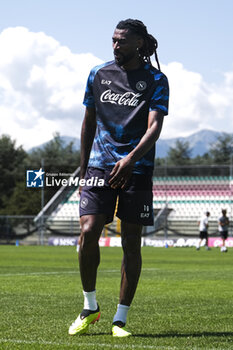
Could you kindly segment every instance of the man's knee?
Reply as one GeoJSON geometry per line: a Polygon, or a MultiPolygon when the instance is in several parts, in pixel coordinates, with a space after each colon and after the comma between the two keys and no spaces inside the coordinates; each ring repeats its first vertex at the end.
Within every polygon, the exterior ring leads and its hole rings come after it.
{"type": "Polygon", "coordinates": [[[91,244],[89,243],[93,243],[94,240],[95,242],[95,235],[91,226],[87,223],[85,223],[82,228],[80,238],[80,245],[83,249],[85,245],[86,246],[91,244]]]}
{"type": "Polygon", "coordinates": [[[131,224],[123,222],[122,223],[122,247],[124,251],[130,253],[134,254],[138,254],[140,252],[141,246],[141,235],[142,227],[141,225],[131,224]]]}
{"type": "Polygon", "coordinates": [[[141,241],[142,225],[133,224],[124,222],[122,220],[121,227],[121,231],[122,242],[122,246],[124,250],[132,251],[132,252],[140,250],[141,246],[141,241]]]}
{"type": "Polygon", "coordinates": [[[80,243],[80,247],[81,249],[93,246],[97,246],[99,238],[102,231],[103,226],[101,222],[99,221],[101,220],[97,221],[92,217],[87,217],[89,218],[82,218],[81,223],[81,228],[80,243]]]}
{"type": "Polygon", "coordinates": [[[139,254],[141,249],[141,235],[134,234],[129,234],[127,235],[123,235],[122,238],[122,247],[124,251],[125,252],[129,254],[139,254]]]}

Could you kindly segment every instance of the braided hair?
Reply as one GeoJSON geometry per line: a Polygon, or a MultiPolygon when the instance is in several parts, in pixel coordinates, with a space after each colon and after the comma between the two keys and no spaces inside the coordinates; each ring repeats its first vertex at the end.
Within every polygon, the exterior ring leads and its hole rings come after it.
{"type": "Polygon", "coordinates": [[[150,34],[147,31],[147,27],[139,20],[130,19],[126,19],[119,22],[116,27],[118,29],[127,29],[131,31],[131,33],[133,33],[143,38],[144,42],[143,46],[139,49],[139,53],[143,60],[148,63],[151,64],[150,55],[151,57],[154,53],[155,55],[155,59],[157,63],[158,67],[159,71],[160,70],[160,66],[157,53],[158,43],[156,39],[150,34]]]}

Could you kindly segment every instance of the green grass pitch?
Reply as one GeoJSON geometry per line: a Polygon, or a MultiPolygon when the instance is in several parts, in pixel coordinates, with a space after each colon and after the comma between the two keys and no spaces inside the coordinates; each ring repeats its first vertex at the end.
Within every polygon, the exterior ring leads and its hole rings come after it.
{"type": "Polygon", "coordinates": [[[97,324],[91,325],[89,335],[70,337],[67,330],[83,307],[82,291],[78,269],[78,255],[74,247],[52,247],[0,246],[0,349],[19,350],[43,350],[132,349],[140,350],[149,349],[178,350],[205,349],[233,349],[233,248],[227,253],[221,253],[218,248],[207,251],[203,249],[197,252],[194,248],[162,248],[142,247],[143,268],[136,295],[128,315],[127,328],[133,332],[133,337],[125,339],[114,339],[110,333],[112,319],[118,302],[120,279],[120,268],[122,255],[121,248],[101,248],[101,263],[98,271],[97,298],[101,308],[101,319],[97,324]]]}

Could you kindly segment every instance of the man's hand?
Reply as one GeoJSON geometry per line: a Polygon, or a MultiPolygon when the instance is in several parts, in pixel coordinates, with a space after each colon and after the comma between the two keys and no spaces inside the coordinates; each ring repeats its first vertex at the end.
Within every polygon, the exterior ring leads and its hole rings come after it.
{"type": "Polygon", "coordinates": [[[110,174],[110,178],[109,183],[111,187],[115,189],[117,188],[121,188],[121,189],[125,188],[127,183],[131,177],[134,165],[134,161],[133,161],[128,157],[126,155],[126,157],[117,162],[112,170],[110,174]]]}
{"type": "MultiPolygon", "coordinates": [[[[81,171],[80,170],[80,174],[79,183],[80,181],[81,180],[85,179],[85,172],[81,171]]],[[[82,187],[84,186],[79,185],[78,192],[81,197],[82,187]]]]}
{"type": "Polygon", "coordinates": [[[81,196],[82,188],[82,186],[79,186],[78,190],[79,196],[81,196]]]}
{"type": "Polygon", "coordinates": [[[116,163],[110,175],[109,185],[110,184],[112,188],[125,188],[128,181],[132,174],[133,168],[135,163],[140,159],[152,148],[159,137],[162,128],[164,116],[162,112],[154,111],[150,111],[148,118],[148,128],[146,132],[138,144],[127,156],[116,163]]]}

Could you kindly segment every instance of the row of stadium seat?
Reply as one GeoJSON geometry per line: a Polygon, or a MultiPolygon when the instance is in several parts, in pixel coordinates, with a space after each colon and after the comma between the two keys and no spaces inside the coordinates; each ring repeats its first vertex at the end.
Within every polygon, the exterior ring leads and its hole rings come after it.
{"type": "Polygon", "coordinates": [[[156,182],[161,183],[184,183],[184,182],[197,184],[200,183],[214,183],[212,182],[221,183],[228,183],[233,180],[228,176],[201,176],[197,177],[191,176],[165,176],[163,177],[153,177],[153,182],[156,183],[156,182]]]}
{"type": "MultiPolygon", "coordinates": [[[[188,219],[192,217],[197,218],[207,210],[211,212],[211,217],[219,218],[222,208],[226,208],[230,214],[233,204],[232,198],[233,190],[233,185],[230,181],[230,177],[167,177],[165,182],[165,177],[158,178],[157,176],[153,181],[154,208],[159,209],[167,203],[167,205],[172,211],[169,217],[175,219],[182,216],[188,219]]],[[[66,200],[65,202],[60,204],[57,209],[53,212],[52,217],[55,221],[65,217],[78,219],[79,211],[79,195],[78,190],[75,190],[66,200]]]]}
{"type": "MultiPolygon", "coordinates": [[[[195,184],[164,184],[158,185],[160,184],[154,184],[153,186],[153,190],[163,190],[165,191],[169,189],[170,190],[178,191],[179,190],[187,190],[206,191],[206,190],[213,191],[215,190],[220,191],[229,191],[231,190],[231,186],[228,185],[230,184],[199,184],[201,185],[195,184]]],[[[233,190],[233,185],[232,188],[233,190]]]]}
{"type": "MultiPolygon", "coordinates": [[[[221,214],[221,211],[224,207],[230,215],[233,203],[230,201],[220,201],[222,200],[216,201],[200,200],[198,201],[168,201],[167,204],[168,207],[173,209],[170,215],[169,214],[169,219],[178,219],[182,218],[187,220],[192,219],[197,219],[202,216],[204,212],[209,211],[212,219],[217,220],[221,214]]],[[[166,205],[166,201],[158,201],[154,200],[154,208],[159,208],[166,205]]]]}
{"type": "Polygon", "coordinates": [[[67,218],[68,221],[70,218],[74,218],[78,219],[79,215],[79,202],[65,202],[67,203],[60,204],[51,216],[51,219],[56,220],[64,220],[64,218],[67,218]]]}
{"type": "Polygon", "coordinates": [[[157,197],[161,196],[162,197],[166,197],[168,196],[173,198],[182,197],[221,197],[226,198],[231,197],[231,193],[228,191],[194,191],[190,190],[186,191],[173,191],[169,190],[165,191],[156,190],[158,191],[153,191],[154,196],[157,197]]]}
{"type": "MultiPolygon", "coordinates": [[[[221,209],[226,208],[229,214],[231,212],[231,208],[233,204],[229,199],[228,201],[222,200],[198,200],[194,201],[190,200],[179,200],[169,201],[168,199],[167,204],[168,208],[173,209],[169,217],[169,218],[174,219],[182,217],[187,219],[192,218],[197,218],[203,214],[207,210],[211,212],[211,217],[218,218],[221,213],[221,209]]],[[[72,203],[65,203],[59,206],[52,216],[52,220],[64,220],[66,217],[68,221],[71,218],[78,220],[79,204],[74,202],[72,203]]],[[[159,209],[165,206],[166,202],[165,200],[159,200],[154,199],[154,208],[159,209]]]]}

